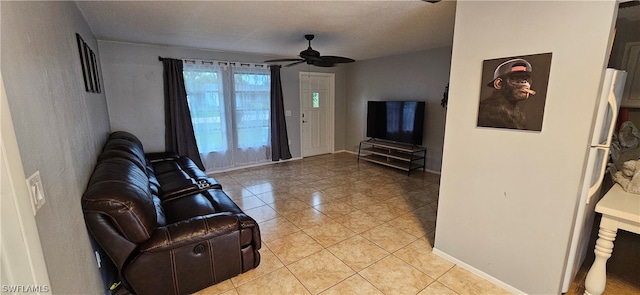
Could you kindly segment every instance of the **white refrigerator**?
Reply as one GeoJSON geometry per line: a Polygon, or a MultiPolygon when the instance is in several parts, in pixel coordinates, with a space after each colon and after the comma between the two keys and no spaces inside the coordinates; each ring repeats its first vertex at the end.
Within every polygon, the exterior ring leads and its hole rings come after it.
{"type": "Polygon", "coordinates": [[[592,138],[580,198],[577,203],[577,212],[572,233],[570,247],[565,270],[562,287],[562,293],[567,292],[572,281],[583,262],[588,251],[593,251],[589,244],[591,232],[595,215],[595,207],[600,198],[601,185],[607,166],[611,142],[621,102],[626,76],[626,72],[614,69],[606,69],[602,91],[599,102],[596,118],[592,127],[592,138]]]}

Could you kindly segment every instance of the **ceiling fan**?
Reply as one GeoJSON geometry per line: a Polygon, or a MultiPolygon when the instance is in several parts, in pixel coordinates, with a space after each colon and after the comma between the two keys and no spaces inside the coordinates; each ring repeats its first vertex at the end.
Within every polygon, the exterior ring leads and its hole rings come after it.
{"type": "Polygon", "coordinates": [[[294,62],[285,66],[289,67],[305,62],[310,65],[322,67],[332,67],[336,64],[341,63],[350,63],[356,61],[353,59],[344,57],[336,56],[321,56],[319,52],[311,48],[311,42],[314,38],[314,34],[306,34],[305,39],[309,41],[309,45],[307,49],[300,52],[300,58],[279,59],[268,60],[264,62],[270,63],[285,62],[294,62]]]}

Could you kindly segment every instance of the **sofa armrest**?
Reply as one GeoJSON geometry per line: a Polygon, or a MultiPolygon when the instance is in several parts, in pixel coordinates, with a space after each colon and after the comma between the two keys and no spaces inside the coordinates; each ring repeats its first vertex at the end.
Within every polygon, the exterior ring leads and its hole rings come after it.
{"type": "Polygon", "coordinates": [[[138,252],[155,252],[164,251],[199,242],[234,232],[240,230],[240,223],[237,215],[226,212],[198,216],[162,227],[157,228],[153,233],[150,239],[139,246],[138,252]]]}
{"type": "Polygon", "coordinates": [[[137,245],[126,239],[121,233],[116,230],[108,217],[103,214],[95,212],[85,212],[85,217],[86,225],[94,238],[106,253],[107,253],[118,269],[122,269],[130,255],[133,253],[137,245]]]}
{"type": "Polygon", "coordinates": [[[261,237],[258,223],[252,218],[247,215],[243,213],[239,214],[237,214],[240,224],[241,229],[250,228],[252,229],[252,246],[257,250],[261,249],[261,237]]]}

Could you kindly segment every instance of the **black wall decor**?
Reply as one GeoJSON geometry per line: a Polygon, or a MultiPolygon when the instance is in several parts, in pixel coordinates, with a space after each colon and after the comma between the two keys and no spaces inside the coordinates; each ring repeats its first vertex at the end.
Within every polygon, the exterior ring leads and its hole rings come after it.
{"type": "Polygon", "coordinates": [[[85,88],[87,92],[101,93],[101,88],[98,67],[95,55],[93,51],[84,41],[80,35],[76,33],[78,47],[82,70],[85,88]]]}

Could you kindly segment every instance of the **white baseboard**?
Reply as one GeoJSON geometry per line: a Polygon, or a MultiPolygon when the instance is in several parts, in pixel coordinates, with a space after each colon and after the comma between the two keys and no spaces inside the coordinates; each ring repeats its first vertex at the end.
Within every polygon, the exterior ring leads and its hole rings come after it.
{"type": "Polygon", "coordinates": [[[474,267],[468,264],[461,261],[456,258],[445,253],[434,247],[432,250],[433,253],[453,263],[474,274],[486,280],[491,282],[508,291],[514,294],[526,294],[526,293],[482,271],[481,271],[474,267]]]}
{"type": "Polygon", "coordinates": [[[433,173],[434,174],[441,175],[441,172],[439,171],[437,171],[429,169],[425,169],[425,172],[433,173]]]}
{"type": "MultiPolygon", "coordinates": [[[[303,158],[301,157],[297,157],[293,158],[284,160],[280,160],[280,162],[286,162],[290,161],[299,160],[303,158]]],[[[275,163],[279,163],[277,162],[272,162],[275,163]]]]}
{"type": "Polygon", "coordinates": [[[335,151],[335,153],[342,153],[344,152],[356,155],[359,153],[353,151],[347,150],[341,150],[339,151],[335,151]]]}
{"type": "Polygon", "coordinates": [[[294,158],[276,161],[267,161],[259,163],[243,166],[235,167],[231,167],[227,169],[218,170],[210,171],[206,171],[204,172],[208,175],[212,175],[218,173],[222,173],[227,172],[244,169],[257,167],[275,164],[302,159],[302,157],[298,157],[294,158]]]}

